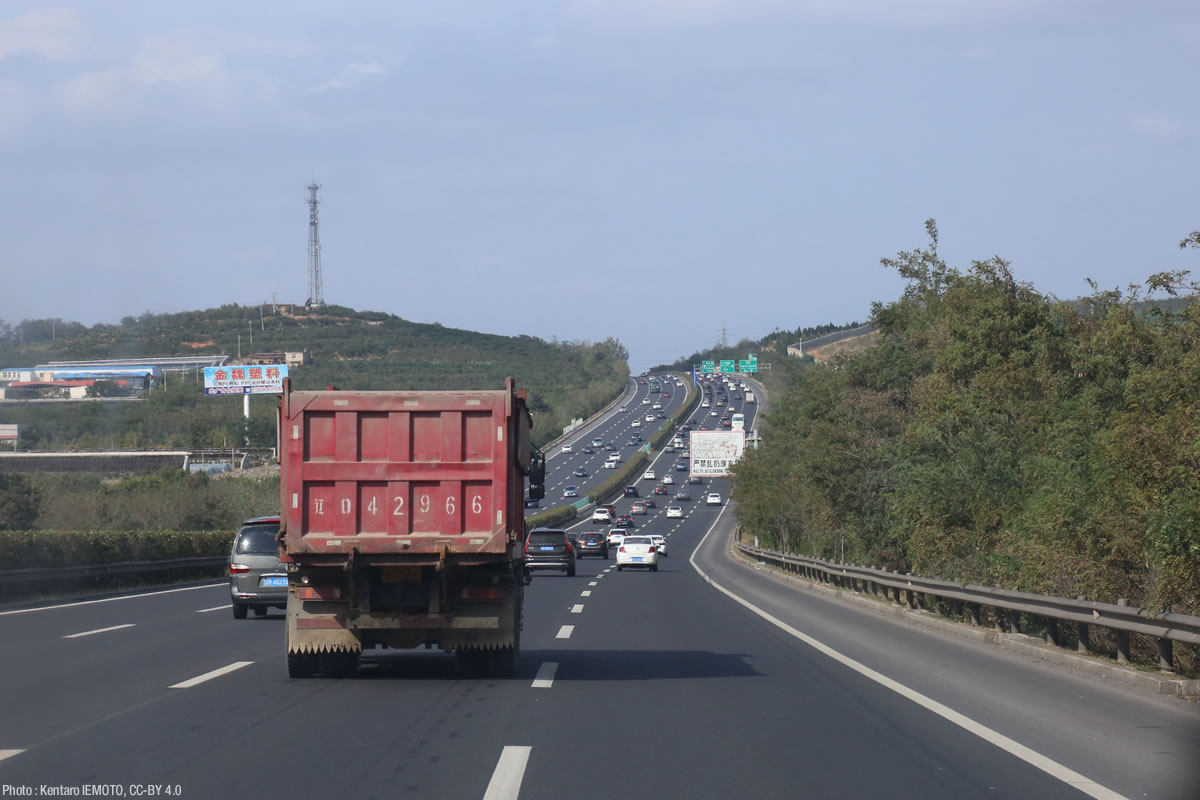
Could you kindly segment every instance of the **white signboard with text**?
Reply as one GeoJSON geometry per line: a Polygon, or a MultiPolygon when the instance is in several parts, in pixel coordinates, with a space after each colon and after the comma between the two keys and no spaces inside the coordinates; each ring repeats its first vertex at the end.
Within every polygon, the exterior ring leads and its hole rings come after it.
{"type": "Polygon", "coordinates": [[[744,451],[745,439],[745,431],[691,431],[690,436],[690,474],[701,477],[724,477],[728,475],[730,466],[740,459],[744,451]]]}
{"type": "Polygon", "coordinates": [[[206,395],[237,395],[259,393],[282,394],[282,380],[288,376],[288,367],[284,364],[265,364],[267,365],[210,367],[205,368],[204,389],[206,395]]]}

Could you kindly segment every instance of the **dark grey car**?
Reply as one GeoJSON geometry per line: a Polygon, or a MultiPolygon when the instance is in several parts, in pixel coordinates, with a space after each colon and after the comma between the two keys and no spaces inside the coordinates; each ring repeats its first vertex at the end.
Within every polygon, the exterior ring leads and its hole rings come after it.
{"type": "Polygon", "coordinates": [[[550,569],[562,569],[572,578],[576,573],[576,550],[569,540],[567,532],[557,529],[539,528],[534,530],[528,535],[525,548],[525,564],[527,570],[550,569]]]}
{"type": "Polygon", "coordinates": [[[254,609],[256,615],[265,615],[269,608],[286,609],[288,592],[286,571],[279,562],[279,546],[276,540],[280,525],[279,516],[268,516],[247,520],[235,535],[230,557],[230,583],[233,614],[236,619],[245,619],[250,608],[254,609]]]}

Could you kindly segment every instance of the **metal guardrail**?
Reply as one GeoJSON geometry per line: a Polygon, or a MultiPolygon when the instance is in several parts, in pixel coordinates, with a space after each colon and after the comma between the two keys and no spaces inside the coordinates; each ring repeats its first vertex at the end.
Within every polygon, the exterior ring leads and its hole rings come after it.
{"type": "Polygon", "coordinates": [[[26,583],[38,581],[119,575],[178,569],[213,567],[229,564],[229,556],[211,556],[209,557],[193,557],[159,560],[59,567],[0,570],[0,583],[26,583]]]}
{"type": "Polygon", "coordinates": [[[762,562],[772,564],[810,579],[859,592],[880,595],[911,608],[927,608],[926,595],[948,600],[957,613],[965,613],[973,625],[980,625],[980,610],[983,606],[1007,610],[1009,626],[1020,633],[1020,613],[1042,616],[1048,621],[1043,636],[1048,643],[1058,645],[1057,621],[1074,622],[1078,627],[1078,652],[1089,653],[1089,626],[1098,626],[1116,631],[1118,662],[1129,661],[1129,633],[1145,634],[1157,639],[1160,670],[1174,672],[1173,641],[1200,646],[1200,617],[1169,612],[1159,613],[1129,605],[1121,597],[1116,604],[1050,596],[895,573],[882,569],[830,562],[768,550],[736,542],[741,552],[762,562]]]}

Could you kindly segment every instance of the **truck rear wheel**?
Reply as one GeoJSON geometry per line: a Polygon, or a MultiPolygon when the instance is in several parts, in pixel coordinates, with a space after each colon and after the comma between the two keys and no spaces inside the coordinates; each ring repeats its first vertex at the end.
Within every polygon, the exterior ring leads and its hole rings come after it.
{"type": "Polygon", "coordinates": [[[323,676],[329,678],[338,678],[350,676],[357,668],[359,660],[359,654],[355,652],[337,652],[333,653],[322,653],[319,657],[320,670],[323,676]]]}
{"type": "Polygon", "coordinates": [[[295,679],[311,678],[316,674],[317,660],[315,654],[309,653],[289,653],[287,655],[287,664],[289,677],[295,679]]]}

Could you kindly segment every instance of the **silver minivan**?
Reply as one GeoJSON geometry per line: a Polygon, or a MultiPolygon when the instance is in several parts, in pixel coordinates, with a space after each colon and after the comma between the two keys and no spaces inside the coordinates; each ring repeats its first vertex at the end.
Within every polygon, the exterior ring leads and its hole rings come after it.
{"type": "Polygon", "coordinates": [[[279,559],[280,548],[276,538],[280,528],[280,516],[264,516],[245,521],[235,536],[231,550],[229,571],[233,616],[237,619],[245,619],[251,607],[257,616],[265,615],[269,608],[286,609],[288,592],[287,574],[279,559]]]}

